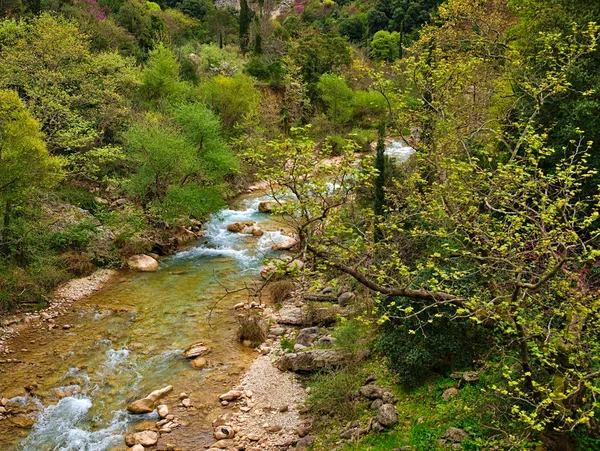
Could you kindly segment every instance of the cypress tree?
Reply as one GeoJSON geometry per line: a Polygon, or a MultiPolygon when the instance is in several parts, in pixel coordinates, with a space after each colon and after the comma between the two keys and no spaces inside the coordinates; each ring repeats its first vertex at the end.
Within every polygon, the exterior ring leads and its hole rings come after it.
{"type": "Polygon", "coordinates": [[[245,54],[248,50],[249,42],[249,34],[251,19],[251,14],[250,9],[248,5],[247,0],[240,0],[239,28],[240,40],[240,47],[241,51],[245,54]]]}
{"type": "Polygon", "coordinates": [[[383,239],[383,233],[379,225],[380,224],[385,212],[385,190],[384,192],[385,176],[385,124],[379,124],[378,133],[378,137],[376,149],[375,168],[377,169],[378,173],[375,179],[374,190],[374,210],[375,218],[374,239],[376,243],[383,239]]]}

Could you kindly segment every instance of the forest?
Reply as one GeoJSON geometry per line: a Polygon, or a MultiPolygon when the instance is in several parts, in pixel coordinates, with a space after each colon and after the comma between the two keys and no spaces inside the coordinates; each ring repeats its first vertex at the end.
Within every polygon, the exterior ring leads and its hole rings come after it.
{"type": "MultiPolygon", "coordinates": [[[[296,371],[290,357],[329,347],[304,341],[304,332],[273,337],[262,310],[252,308],[239,319],[238,340],[260,350],[268,336],[277,343],[279,363],[301,374],[311,426],[310,444],[294,443],[290,449],[391,450],[600,450],[600,193],[600,3],[596,0],[191,0],[2,0],[0,4],[0,319],[33,314],[50,307],[53,290],[72,279],[89,276],[99,269],[124,270],[131,256],[150,253],[161,259],[187,248],[207,232],[206,225],[253,184],[270,193],[269,212],[293,240],[284,257],[267,255],[262,263],[272,272],[244,292],[253,300],[269,294],[274,312],[298,298],[311,319],[300,324],[325,329],[339,359],[296,371]],[[411,150],[400,162],[387,151],[394,142],[411,150]],[[389,398],[367,394],[370,387],[389,387],[389,398]]],[[[89,445],[89,450],[121,449],[89,445]]]]}

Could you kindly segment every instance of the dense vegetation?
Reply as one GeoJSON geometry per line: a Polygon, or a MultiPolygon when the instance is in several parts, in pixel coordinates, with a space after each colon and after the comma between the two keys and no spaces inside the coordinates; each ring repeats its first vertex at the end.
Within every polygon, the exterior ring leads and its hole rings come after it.
{"type": "Polygon", "coordinates": [[[442,425],[464,427],[470,434],[464,449],[597,449],[600,443],[598,392],[600,388],[600,278],[598,241],[600,145],[598,50],[600,6],[595,0],[339,0],[295,0],[288,10],[272,2],[240,2],[240,8],[217,9],[209,0],[146,2],[135,0],[100,0],[44,2],[13,0],[2,4],[0,31],[0,312],[44,301],[46,294],[62,281],[101,266],[118,266],[129,254],[149,250],[168,252],[168,237],[180,227],[196,223],[226,203],[226,199],[252,179],[268,179],[299,199],[278,208],[296,230],[301,246],[296,255],[309,262],[302,276],[314,284],[352,285],[359,293],[357,315],[338,328],[338,344],[352,349],[368,340],[376,359],[316,378],[313,399],[321,414],[353,419],[361,415],[350,394],[364,374],[375,369],[385,373],[403,395],[399,408],[413,416],[386,435],[367,436],[357,449],[388,449],[404,444],[434,450],[442,425]],[[482,374],[479,385],[462,390],[458,398],[443,404],[437,395],[450,384],[452,371],[477,368],[482,374]],[[383,158],[384,136],[402,136],[417,152],[402,166],[383,158]],[[426,421],[417,421],[425,405],[434,412],[426,421]]]}

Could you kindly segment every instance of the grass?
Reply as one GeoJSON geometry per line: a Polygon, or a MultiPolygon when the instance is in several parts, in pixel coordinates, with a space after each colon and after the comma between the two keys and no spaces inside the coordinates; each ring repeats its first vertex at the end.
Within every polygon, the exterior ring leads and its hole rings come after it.
{"type": "Polygon", "coordinates": [[[267,333],[267,328],[264,319],[260,316],[255,314],[239,315],[238,318],[238,323],[237,338],[239,342],[249,341],[253,347],[258,346],[265,341],[267,333]]]}

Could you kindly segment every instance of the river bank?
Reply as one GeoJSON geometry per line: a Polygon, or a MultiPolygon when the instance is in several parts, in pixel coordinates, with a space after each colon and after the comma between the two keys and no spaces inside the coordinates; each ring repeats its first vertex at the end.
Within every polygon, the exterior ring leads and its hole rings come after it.
{"type": "MultiPolygon", "coordinates": [[[[131,401],[167,384],[175,386],[172,394],[162,401],[169,404],[181,427],[173,430],[166,439],[184,450],[199,449],[214,442],[212,421],[225,412],[218,399],[224,388],[235,386],[256,356],[255,351],[236,342],[237,320],[232,308],[247,299],[246,293],[229,296],[214,307],[213,302],[223,294],[224,288],[252,283],[258,278],[263,258],[273,252],[270,247],[285,238],[276,220],[257,210],[262,196],[255,194],[242,197],[206,224],[203,242],[173,256],[161,259],[159,271],[152,273],[121,272],[87,279],[89,291],[81,289],[85,282],[72,282],[73,292],[90,293],[93,280],[106,282],[104,288],[74,302],[62,301],[59,316],[45,319],[41,314],[25,315],[22,324],[27,324],[5,342],[10,352],[10,362],[1,363],[0,372],[11,377],[0,377],[0,398],[8,399],[8,414],[0,424],[0,441],[5,449],[46,449],[49,445],[71,450],[96,450],[123,449],[125,433],[152,419],[127,413],[124,407],[131,401]],[[183,349],[200,339],[210,348],[206,369],[195,368],[182,355],[183,349]],[[259,221],[265,232],[261,237],[227,232],[226,226],[234,221],[259,221]],[[189,395],[189,406],[183,405],[178,396],[182,391],[189,395]]],[[[77,299],[63,295],[61,299],[77,299]]]]}

